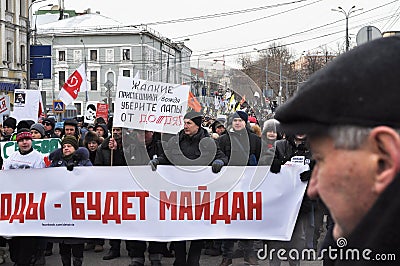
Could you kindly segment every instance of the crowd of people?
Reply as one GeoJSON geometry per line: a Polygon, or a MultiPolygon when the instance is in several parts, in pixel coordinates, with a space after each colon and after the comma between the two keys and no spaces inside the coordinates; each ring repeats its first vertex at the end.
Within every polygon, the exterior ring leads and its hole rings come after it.
{"type": "MultiPolygon", "coordinates": [[[[305,155],[309,160],[311,156],[306,141],[306,136],[286,135],[280,130],[278,120],[259,121],[254,117],[243,111],[237,111],[226,116],[215,118],[206,117],[199,113],[191,111],[185,115],[183,129],[176,135],[117,127],[112,126],[112,116],[107,123],[103,118],[98,118],[94,125],[86,125],[78,118],[65,120],[62,128],[56,128],[56,121],[52,117],[37,121],[17,121],[9,116],[2,124],[1,141],[16,140],[20,149],[2,163],[2,169],[60,167],[65,167],[69,170],[83,166],[113,166],[150,165],[155,172],[158,165],[210,165],[214,173],[218,173],[225,166],[246,166],[271,165],[272,173],[278,173],[283,164],[294,156],[305,155]],[[61,138],[61,148],[55,150],[48,155],[48,165],[42,164],[41,155],[32,149],[32,140],[44,138],[61,138]],[[214,143],[217,151],[210,148],[214,143]]],[[[221,266],[232,264],[232,259],[240,256],[247,265],[258,265],[256,250],[264,240],[238,240],[217,239],[213,240],[190,240],[188,253],[186,249],[187,241],[165,242],[126,240],[125,245],[131,260],[130,266],[144,265],[146,249],[148,252],[151,265],[162,265],[162,258],[175,256],[174,266],[198,265],[203,248],[206,255],[221,256],[221,266]],[[234,245],[237,241],[239,249],[234,251],[234,245]]],[[[13,237],[7,241],[3,239],[3,247],[8,242],[12,261],[17,265],[45,265],[45,256],[53,255],[53,243],[58,243],[62,265],[82,265],[84,253],[89,251],[104,252],[105,239],[20,237],[13,237]]],[[[305,196],[296,226],[293,241],[288,242],[276,241],[266,241],[272,247],[317,248],[317,241],[321,231],[323,211],[320,203],[305,196]]],[[[109,239],[110,248],[104,256],[102,260],[111,260],[120,258],[121,240],[109,239]]],[[[280,261],[274,257],[274,265],[279,265],[280,261]]],[[[296,260],[290,265],[300,265],[296,260]]],[[[304,182],[309,179],[302,177],[304,182]]]]}
{"type": "MultiPolygon", "coordinates": [[[[400,247],[397,223],[400,212],[397,196],[399,190],[400,154],[398,87],[400,80],[397,70],[400,66],[400,38],[392,37],[376,40],[356,48],[332,61],[327,67],[315,73],[295,96],[276,110],[275,119],[261,121],[245,112],[236,111],[225,117],[211,118],[192,111],[185,115],[183,129],[176,135],[155,132],[113,127],[111,118],[107,123],[99,118],[94,125],[85,125],[77,119],[66,120],[61,128],[56,128],[55,119],[49,118],[38,121],[16,120],[10,116],[2,122],[1,141],[16,141],[19,149],[0,162],[3,170],[55,167],[63,167],[72,172],[74,167],[148,165],[156,172],[158,165],[209,165],[215,175],[227,166],[269,166],[272,174],[279,173],[285,163],[294,159],[310,166],[308,170],[299,175],[300,180],[308,185],[308,192],[303,198],[292,236],[290,241],[236,239],[192,240],[187,251],[187,241],[166,242],[126,240],[126,247],[131,258],[130,266],[144,265],[146,249],[149,254],[150,265],[162,265],[162,256],[175,256],[174,266],[198,266],[203,248],[206,255],[221,256],[221,266],[231,265],[233,258],[242,257],[246,265],[258,265],[255,249],[258,242],[262,241],[273,249],[317,249],[324,215],[328,217],[328,230],[323,246],[335,244],[334,239],[345,239],[340,258],[324,257],[324,265],[397,265],[400,247]],[[32,148],[32,139],[61,138],[61,148],[51,151],[47,164],[41,154],[32,148]],[[356,259],[347,257],[349,251],[353,254],[357,250],[363,254],[356,259]],[[239,249],[234,251],[235,241],[239,249]],[[382,94],[377,98],[378,88],[382,94]],[[213,153],[206,152],[212,147],[213,153]]],[[[82,265],[85,251],[103,252],[104,239],[68,238],[48,238],[33,236],[4,237],[0,237],[0,247],[8,245],[11,259],[16,265],[45,265],[45,255],[53,255],[53,243],[58,243],[62,265],[82,265]]],[[[111,239],[109,250],[102,260],[110,260],[120,258],[121,240],[111,239]]],[[[281,265],[280,257],[272,257],[269,265],[281,265]]],[[[299,260],[289,259],[289,265],[301,265],[299,260]]],[[[4,249],[0,249],[0,263],[4,263],[4,249]]]]}

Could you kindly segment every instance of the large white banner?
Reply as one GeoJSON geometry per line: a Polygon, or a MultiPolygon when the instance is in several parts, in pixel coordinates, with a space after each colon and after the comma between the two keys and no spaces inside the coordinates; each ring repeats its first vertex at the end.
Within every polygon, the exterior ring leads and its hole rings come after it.
{"type": "Polygon", "coordinates": [[[188,95],[190,87],[188,85],[184,85],[156,82],[120,76],[118,78],[117,90],[115,100],[115,107],[113,125],[122,127],[146,130],[175,134],[183,128],[183,117],[187,110],[188,95]]]}
{"type": "Polygon", "coordinates": [[[0,191],[0,235],[15,236],[26,236],[31,235],[42,236],[107,238],[164,241],[225,238],[242,239],[266,239],[289,240],[291,236],[306,186],[298,177],[309,166],[284,165],[279,174],[271,174],[268,167],[224,167],[219,174],[213,174],[210,167],[187,167],[159,166],[156,172],[151,171],[150,166],[120,167],[75,167],[73,171],[68,171],[65,167],[41,169],[24,169],[0,171],[1,182],[0,191]]]}
{"type": "MultiPolygon", "coordinates": [[[[32,142],[32,147],[40,153],[45,156],[49,155],[52,151],[61,147],[61,139],[57,138],[50,138],[48,139],[33,139],[32,142]]],[[[7,159],[12,153],[17,151],[18,149],[18,145],[16,141],[3,141],[5,142],[0,142],[0,146],[1,148],[0,152],[3,159],[7,159]]]]}

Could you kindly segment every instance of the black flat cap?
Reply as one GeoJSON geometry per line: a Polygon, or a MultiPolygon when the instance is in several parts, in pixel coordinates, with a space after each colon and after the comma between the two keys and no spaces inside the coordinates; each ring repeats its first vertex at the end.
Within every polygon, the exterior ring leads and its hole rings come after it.
{"type": "Polygon", "coordinates": [[[279,120],[284,131],[292,133],[311,133],[328,128],[335,125],[352,125],[366,127],[372,127],[384,125],[400,129],[400,37],[389,37],[375,40],[357,47],[339,56],[322,69],[313,74],[307,82],[301,87],[296,95],[276,110],[275,118],[279,120]]]}

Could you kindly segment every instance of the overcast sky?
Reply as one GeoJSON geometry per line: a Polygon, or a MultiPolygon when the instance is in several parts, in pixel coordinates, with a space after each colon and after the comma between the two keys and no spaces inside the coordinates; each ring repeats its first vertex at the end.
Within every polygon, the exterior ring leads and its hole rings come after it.
{"type": "MultiPolygon", "coordinates": [[[[330,9],[337,9],[340,5],[346,13],[354,5],[356,11],[349,16],[349,32],[351,39],[351,45],[355,44],[357,32],[364,26],[375,26],[382,32],[390,30],[400,30],[400,1],[386,0],[296,0],[205,0],[199,1],[177,0],[147,0],[143,1],[135,0],[92,1],[86,0],[65,0],[65,9],[73,9],[81,13],[87,8],[128,25],[134,25],[170,21],[176,19],[188,19],[207,15],[211,18],[176,23],[154,24],[149,26],[165,37],[175,41],[180,41],[189,38],[185,43],[193,52],[193,59],[197,60],[197,55],[213,52],[210,56],[201,56],[202,60],[206,58],[221,60],[224,56],[228,65],[233,63],[238,57],[240,53],[252,52],[252,56],[257,57],[256,49],[264,49],[274,42],[287,45],[291,52],[298,58],[303,51],[310,52],[316,52],[321,45],[331,52],[336,52],[339,46],[344,47],[345,39],[345,14],[330,9]],[[233,15],[226,15],[226,12],[240,11],[233,15]],[[250,12],[251,8],[258,10],[250,12]]],[[[58,0],[48,0],[43,2],[34,4],[33,11],[47,3],[58,4],[58,0]]]]}

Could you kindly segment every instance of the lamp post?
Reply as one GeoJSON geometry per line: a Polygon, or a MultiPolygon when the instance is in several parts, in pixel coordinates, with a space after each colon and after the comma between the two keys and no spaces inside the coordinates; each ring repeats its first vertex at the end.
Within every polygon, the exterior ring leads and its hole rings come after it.
{"type": "MultiPolygon", "coordinates": [[[[208,56],[214,52],[211,51],[205,54],[201,54],[198,56],[197,65],[196,78],[198,82],[199,80],[199,70],[200,72],[199,67],[200,57],[203,56],[208,56]]],[[[197,92],[199,92],[198,90],[197,92]]]]}
{"type": "Polygon", "coordinates": [[[363,10],[361,9],[355,9],[355,6],[353,6],[346,12],[343,8],[339,6],[338,9],[330,9],[333,11],[339,12],[344,14],[346,19],[346,53],[349,49],[349,40],[348,25],[348,21],[351,14],[357,11],[363,10]]]}
{"type": "Polygon", "coordinates": [[[197,65],[197,73],[196,71],[197,75],[197,81],[198,79],[199,67],[200,57],[203,56],[207,56],[213,53],[211,50],[210,52],[209,52],[205,54],[201,54],[198,56],[197,65]]]}
{"type": "Polygon", "coordinates": [[[31,69],[30,64],[31,64],[30,57],[30,45],[31,29],[31,25],[30,21],[31,15],[30,16],[32,5],[38,3],[43,2],[48,0],[36,0],[38,1],[31,2],[28,7],[27,12],[28,12],[27,16],[28,20],[27,18],[26,45],[26,50],[27,48],[26,55],[26,69],[27,73],[26,77],[27,77],[26,89],[30,89],[31,74],[30,73],[31,69]]]}

